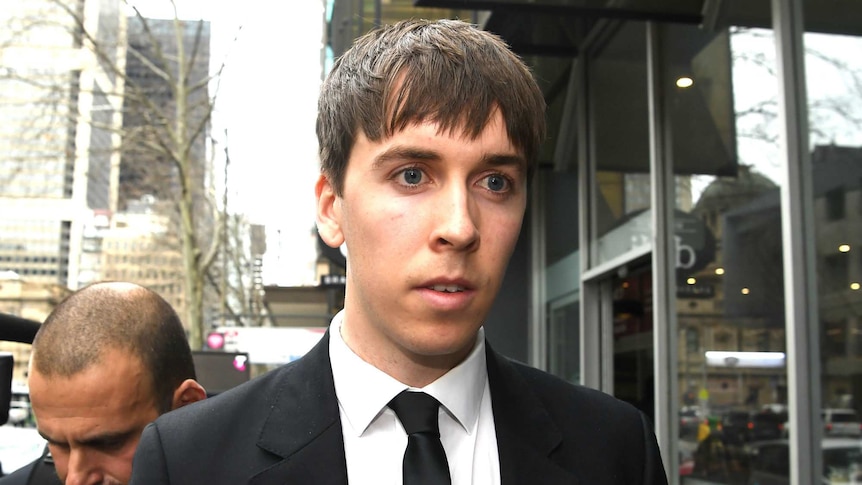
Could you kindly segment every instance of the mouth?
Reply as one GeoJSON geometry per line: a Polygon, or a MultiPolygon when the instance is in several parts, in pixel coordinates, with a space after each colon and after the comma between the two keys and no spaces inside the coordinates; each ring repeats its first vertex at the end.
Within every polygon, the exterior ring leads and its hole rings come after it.
{"type": "Polygon", "coordinates": [[[462,278],[440,278],[424,282],[419,288],[419,293],[424,300],[424,304],[436,311],[452,311],[463,310],[468,307],[477,296],[476,288],[468,281],[462,278]]]}
{"type": "Polygon", "coordinates": [[[446,285],[439,284],[433,285],[427,288],[438,292],[451,293],[456,293],[465,291],[465,287],[460,285],[446,285]]]}

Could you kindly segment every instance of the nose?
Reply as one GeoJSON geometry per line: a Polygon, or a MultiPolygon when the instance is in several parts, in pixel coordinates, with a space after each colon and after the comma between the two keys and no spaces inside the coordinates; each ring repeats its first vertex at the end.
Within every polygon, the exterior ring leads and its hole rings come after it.
{"type": "Polygon", "coordinates": [[[480,236],[478,225],[478,208],[466,188],[459,187],[444,191],[444,198],[438,206],[433,208],[439,215],[436,219],[438,223],[433,236],[434,241],[439,249],[449,248],[459,250],[474,250],[478,247],[480,236]]]}
{"type": "Polygon", "coordinates": [[[102,476],[88,459],[85,452],[77,450],[72,450],[69,454],[66,477],[63,485],[96,485],[102,483],[102,476]]]}

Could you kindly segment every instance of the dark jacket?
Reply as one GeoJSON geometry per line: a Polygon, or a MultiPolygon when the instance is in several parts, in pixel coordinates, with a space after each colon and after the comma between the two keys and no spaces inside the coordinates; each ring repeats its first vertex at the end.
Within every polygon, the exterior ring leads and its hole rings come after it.
{"type": "Polygon", "coordinates": [[[53,461],[46,446],[41,457],[27,465],[0,479],[0,485],[63,485],[56,473],[53,461]]]}
{"type": "MultiPolygon", "coordinates": [[[[305,357],[217,396],[165,414],[145,429],[134,462],[131,485],[186,484],[205,483],[210,485],[266,484],[348,484],[340,419],[329,358],[329,333],[305,357]]],[[[499,453],[502,484],[661,485],[667,484],[654,434],[644,416],[634,407],[601,392],[571,384],[539,370],[506,359],[486,346],[488,373],[499,453]]]]}

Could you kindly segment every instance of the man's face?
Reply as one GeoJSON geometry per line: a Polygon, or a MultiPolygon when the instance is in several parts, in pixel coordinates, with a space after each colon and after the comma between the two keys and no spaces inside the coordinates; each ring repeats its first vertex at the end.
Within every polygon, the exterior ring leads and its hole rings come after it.
{"type": "Polygon", "coordinates": [[[144,427],[158,416],[150,380],[140,360],[118,350],[109,350],[103,354],[100,362],[71,377],[43,376],[32,366],[29,381],[31,401],[39,432],[47,441],[55,462],[57,473],[66,485],[93,484],[126,484],[130,480],[133,456],[144,427]]]}
{"type": "Polygon", "coordinates": [[[507,137],[502,117],[498,111],[481,134],[473,140],[458,131],[438,133],[438,125],[430,123],[411,125],[387,139],[372,142],[360,131],[352,149],[345,174],[342,197],[336,197],[324,177],[318,183],[319,228],[325,241],[334,247],[346,241],[348,256],[346,309],[342,333],[349,346],[364,359],[395,376],[401,364],[410,363],[446,369],[461,361],[472,347],[477,332],[493,302],[518,237],[526,204],[526,162],[507,137]]]}

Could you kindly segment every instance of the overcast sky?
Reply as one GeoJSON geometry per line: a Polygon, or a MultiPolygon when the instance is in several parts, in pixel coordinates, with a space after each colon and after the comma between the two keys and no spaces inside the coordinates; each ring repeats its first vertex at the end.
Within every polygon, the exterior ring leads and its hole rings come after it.
{"type": "MultiPolygon", "coordinates": [[[[268,248],[264,266],[265,284],[296,285],[313,283],[314,240],[311,235],[314,223],[314,200],[313,185],[318,173],[317,143],[314,129],[317,95],[320,86],[324,6],[323,0],[251,0],[243,2],[208,2],[201,0],[177,0],[178,17],[188,19],[203,18],[211,22],[211,64],[215,70],[224,62],[225,66],[213,119],[213,132],[218,138],[227,130],[231,164],[229,183],[231,191],[229,204],[233,211],[247,213],[253,222],[267,225],[268,248]]],[[[143,0],[133,2],[147,18],[173,18],[173,11],[169,0],[143,0]]]]}

